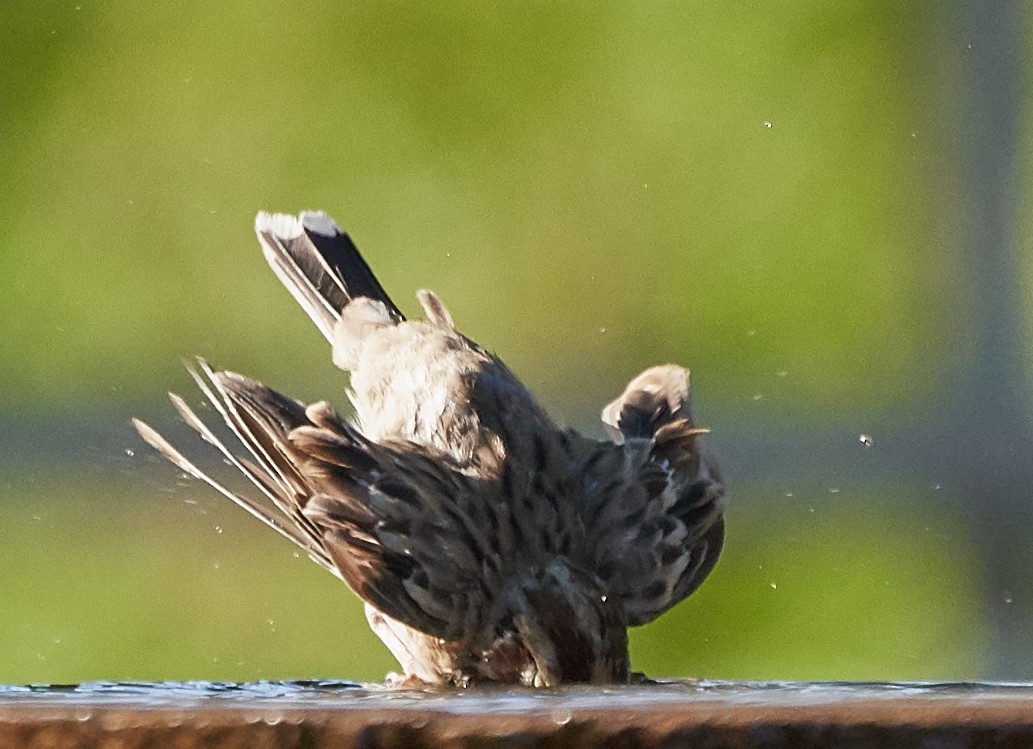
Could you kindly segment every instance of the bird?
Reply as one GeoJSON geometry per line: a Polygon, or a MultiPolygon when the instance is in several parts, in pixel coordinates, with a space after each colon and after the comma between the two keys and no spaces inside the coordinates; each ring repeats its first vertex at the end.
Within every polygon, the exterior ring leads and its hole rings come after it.
{"type": "Polygon", "coordinates": [[[601,411],[606,437],[598,440],[557,424],[501,359],[459,332],[446,305],[430,290],[417,292],[423,319],[407,319],[387,294],[349,236],[324,211],[292,214],[258,213],[254,227],[268,265],[331,345],[331,363],[351,374],[347,392],[354,414],[345,419],[326,401],[304,404],[250,378],[198,360],[187,369],[240,445],[228,446],[178,394],[168,394],[181,419],[251,481],[255,492],[243,495],[208,473],[142,420],[132,420],[141,437],[182,471],[206,483],[302,549],[316,563],[343,581],[364,603],[368,623],[398,661],[402,685],[458,686],[497,683],[547,689],[570,683],[621,684],[632,679],[627,628],[647,624],[695,591],[715,566],[724,542],[724,488],[717,464],[701,442],[708,430],[694,424],[689,370],[673,364],[649,367],[601,411]]]}

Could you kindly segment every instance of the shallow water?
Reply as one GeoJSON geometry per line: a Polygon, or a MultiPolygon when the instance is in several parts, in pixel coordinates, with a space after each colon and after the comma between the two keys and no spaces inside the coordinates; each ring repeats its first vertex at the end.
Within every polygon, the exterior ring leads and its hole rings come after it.
{"type": "Polygon", "coordinates": [[[407,706],[460,714],[553,711],[560,708],[580,710],[647,707],[676,703],[720,703],[725,706],[765,705],[787,707],[903,699],[935,702],[1033,699],[1033,683],[1001,683],[957,682],[953,683],[773,682],[667,681],[637,685],[608,687],[571,686],[555,690],[533,690],[504,687],[414,690],[337,680],[296,680],[239,683],[200,681],[170,682],[90,682],[68,685],[0,685],[0,703],[77,707],[192,708],[316,708],[363,709],[407,706]]]}

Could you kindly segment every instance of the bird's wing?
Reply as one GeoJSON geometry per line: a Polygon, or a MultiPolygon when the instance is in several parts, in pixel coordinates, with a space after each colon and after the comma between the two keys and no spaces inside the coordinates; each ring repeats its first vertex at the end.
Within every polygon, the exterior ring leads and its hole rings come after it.
{"type": "Polygon", "coordinates": [[[709,430],[697,428],[692,421],[688,370],[671,365],[649,368],[630,383],[622,395],[603,410],[603,419],[614,443],[609,457],[598,457],[584,469],[595,491],[586,500],[593,509],[593,545],[597,572],[623,601],[628,624],[647,623],[693,592],[711,571],[723,546],[724,528],[722,515],[724,491],[716,464],[702,449],[698,438],[709,430]]]}
{"type": "Polygon", "coordinates": [[[322,532],[323,544],[346,583],[364,600],[390,617],[431,636],[451,640],[479,632],[489,589],[496,581],[484,564],[493,552],[484,542],[480,519],[469,513],[475,493],[472,479],[451,468],[445,455],[432,456],[418,445],[388,447],[367,443],[355,432],[309,426],[297,430],[290,436],[291,448],[303,462],[305,474],[317,477],[322,489],[305,506],[305,516],[322,532]]]}
{"type": "Polygon", "coordinates": [[[241,457],[223,443],[177,395],[172,399],[186,422],[212,444],[264,494],[272,508],[236,492],[208,475],[145,423],[136,422],[142,437],[181,469],[206,482],[307,551],[313,559],[346,582],[359,597],[393,619],[435,637],[451,639],[479,630],[486,589],[500,581],[498,551],[484,535],[495,521],[485,516],[482,481],[464,474],[452,460],[430,448],[410,443],[378,444],[370,442],[323,403],[306,406],[240,374],[213,370],[201,361],[199,372],[192,371],[203,391],[251,457],[241,457]]]}
{"type": "Polygon", "coordinates": [[[678,473],[673,472],[662,441],[634,441],[621,446],[598,442],[597,457],[584,467],[586,532],[590,566],[605,584],[608,591],[621,600],[628,625],[640,625],[652,620],[694,591],[715,565],[723,540],[723,490],[709,460],[697,451],[684,462],[678,473]]]}

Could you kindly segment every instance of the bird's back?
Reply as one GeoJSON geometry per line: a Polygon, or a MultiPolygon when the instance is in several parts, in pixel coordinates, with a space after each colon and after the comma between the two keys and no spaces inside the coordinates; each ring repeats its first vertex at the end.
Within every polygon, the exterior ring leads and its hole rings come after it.
{"type": "Polygon", "coordinates": [[[498,358],[457,331],[441,301],[430,292],[421,292],[420,297],[428,319],[396,322],[377,312],[372,315],[378,322],[370,324],[370,311],[362,301],[344,307],[334,341],[335,361],[346,363],[351,375],[349,396],[355,408],[357,426],[366,437],[379,442],[406,441],[438,450],[458,461],[489,472],[505,457],[516,455],[527,431],[555,430],[555,426],[530,392],[498,358]]]}

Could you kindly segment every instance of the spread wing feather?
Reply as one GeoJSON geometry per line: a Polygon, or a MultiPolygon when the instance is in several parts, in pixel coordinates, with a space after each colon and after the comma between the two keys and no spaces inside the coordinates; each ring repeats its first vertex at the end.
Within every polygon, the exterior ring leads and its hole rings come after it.
{"type": "Polygon", "coordinates": [[[144,422],[134,421],[142,437],[179,467],[206,482],[308,552],[316,561],[346,582],[359,597],[395,620],[435,637],[455,639],[472,633],[462,628],[480,620],[486,585],[498,582],[498,575],[486,574],[482,555],[495,556],[498,550],[481,538],[477,506],[483,502],[486,490],[445,457],[413,444],[380,445],[370,442],[336,416],[327,404],[319,403],[308,407],[238,373],[215,371],[201,361],[192,375],[251,458],[244,458],[232,452],[179,396],[171,396],[184,420],[253,482],[279,513],[224,486],[204,472],[144,422]]]}

